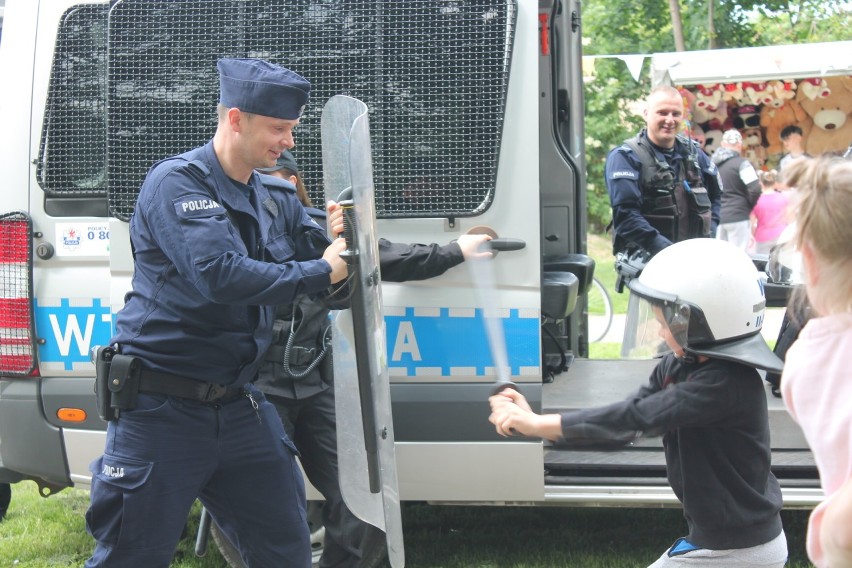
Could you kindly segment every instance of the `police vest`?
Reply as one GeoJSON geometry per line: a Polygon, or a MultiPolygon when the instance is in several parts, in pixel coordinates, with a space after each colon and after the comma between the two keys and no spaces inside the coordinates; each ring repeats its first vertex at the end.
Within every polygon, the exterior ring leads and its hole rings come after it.
{"type": "MultiPolygon", "coordinates": [[[[631,149],[640,161],[639,184],[643,199],[641,213],[655,229],[673,243],[690,238],[711,236],[711,203],[704,184],[696,150],[692,144],[681,136],[676,137],[674,150],[682,159],[682,166],[677,173],[670,164],[658,158],[656,153],[645,136],[642,133],[625,141],[625,145],[631,149]]],[[[631,248],[625,240],[620,243],[616,241],[616,250],[623,250],[631,248]]]]}

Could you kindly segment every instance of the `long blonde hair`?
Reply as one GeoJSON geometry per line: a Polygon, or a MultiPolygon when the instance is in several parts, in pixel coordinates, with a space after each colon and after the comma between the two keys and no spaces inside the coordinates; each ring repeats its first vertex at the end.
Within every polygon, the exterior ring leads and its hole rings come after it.
{"type": "Polygon", "coordinates": [[[800,251],[806,245],[813,251],[820,277],[815,282],[809,275],[806,293],[812,307],[819,315],[852,311],[852,162],[835,157],[826,156],[814,159],[796,160],[785,169],[785,182],[796,189],[796,245],[800,251]]]}

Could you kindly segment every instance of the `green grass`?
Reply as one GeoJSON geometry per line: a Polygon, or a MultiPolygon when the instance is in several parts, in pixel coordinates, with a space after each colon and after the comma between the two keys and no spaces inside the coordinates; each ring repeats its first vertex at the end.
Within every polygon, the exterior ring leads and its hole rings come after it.
{"type": "MultiPolygon", "coordinates": [[[[434,506],[421,503],[405,503],[403,507],[403,526],[407,566],[413,568],[551,568],[555,566],[570,568],[620,568],[645,567],[658,557],[666,547],[686,531],[680,509],[631,509],[597,508],[434,506]]],[[[37,568],[81,566],[92,550],[94,543],[85,530],[84,514],[88,505],[88,493],[81,490],[67,490],[47,499],[38,496],[34,482],[23,482],[13,486],[13,499],[7,519],[0,526],[0,567],[37,568]]],[[[181,541],[172,568],[226,568],[212,541],[205,558],[194,557],[194,540],[198,511],[197,506],[189,524],[189,537],[181,541]]],[[[809,568],[804,551],[807,511],[783,511],[783,516],[791,558],[788,568],[809,568]]]]}
{"type": "Polygon", "coordinates": [[[612,253],[612,247],[611,242],[608,236],[601,236],[589,234],[587,238],[588,255],[592,257],[595,261],[595,276],[604,286],[609,294],[613,304],[613,311],[617,314],[624,314],[627,310],[627,303],[629,295],[626,291],[620,294],[615,291],[615,286],[616,274],[614,265],[615,259],[612,253]]]}
{"type": "MultiPolygon", "coordinates": [[[[35,482],[25,481],[12,486],[12,501],[6,518],[0,525],[0,567],[35,568],[81,566],[94,550],[94,541],[85,530],[85,515],[89,501],[87,490],[68,489],[48,498],[39,496],[35,482]]],[[[194,555],[195,537],[200,509],[197,505],[188,523],[187,533],[189,537],[181,541],[172,564],[173,568],[228,568],[211,539],[206,557],[200,559],[194,555]]]]}

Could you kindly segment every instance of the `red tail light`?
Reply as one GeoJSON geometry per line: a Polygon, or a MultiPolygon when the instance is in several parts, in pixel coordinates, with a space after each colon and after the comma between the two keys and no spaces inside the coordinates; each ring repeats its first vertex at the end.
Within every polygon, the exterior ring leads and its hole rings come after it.
{"type": "Polygon", "coordinates": [[[14,212],[0,215],[0,375],[30,375],[35,369],[35,351],[32,303],[32,224],[30,218],[23,212],[14,212]]]}

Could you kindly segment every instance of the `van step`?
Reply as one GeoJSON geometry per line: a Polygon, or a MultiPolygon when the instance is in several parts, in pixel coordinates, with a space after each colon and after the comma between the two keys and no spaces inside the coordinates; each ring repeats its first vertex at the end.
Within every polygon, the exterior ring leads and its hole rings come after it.
{"type": "MultiPolygon", "coordinates": [[[[544,453],[545,474],[546,484],[581,484],[581,480],[597,484],[608,483],[621,485],[625,483],[636,483],[638,479],[653,483],[666,478],[665,457],[661,447],[629,447],[618,450],[583,450],[548,447],[544,453]]],[[[772,471],[784,485],[792,484],[810,487],[820,487],[812,454],[808,451],[793,451],[785,450],[772,452],[772,471]]]]}

